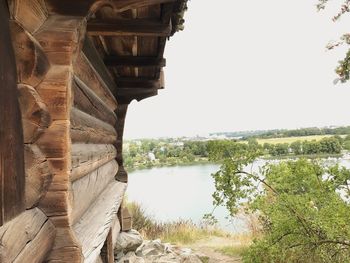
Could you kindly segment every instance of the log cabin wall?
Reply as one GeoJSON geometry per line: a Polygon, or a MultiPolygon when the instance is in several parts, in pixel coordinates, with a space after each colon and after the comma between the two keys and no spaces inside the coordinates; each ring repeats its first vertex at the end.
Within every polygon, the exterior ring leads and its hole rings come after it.
{"type": "Polygon", "coordinates": [[[1,105],[0,120],[6,120],[6,111],[12,107],[13,112],[9,116],[9,136],[16,134],[12,153],[6,151],[6,140],[0,141],[1,164],[1,179],[0,262],[113,262],[112,248],[121,229],[117,214],[120,208],[127,184],[127,173],[123,167],[122,146],[125,119],[128,106],[133,99],[140,100],[157,94],[158,89],[165,87],[162,69],[165,64],[163,57],[166,38],[175,32],[176,26],[181,25],[179,15],[186,2],[182,0],[129,0],[111,1],[83,0],[70,1],[62,0],[0,0],[0,11],[9,13],[11,17],[0,15],[4,44],[0,46],[0,51],[3,55],[8,51],[9,59],[0,61],[0,76],[10,76],[9,81],[0,84],[1,105]],[[12,74],[5,73],[6,67],[13,66],[12,74]],[[12,162],[1,161],[8,156],[12,162]],[[10,171],[11,178],[3,171],[10,171]],[[22,116],[16,108],[18,103],[22,116]],[[15,78],[17,74],[17,92],[15,78]],[[6,92],[8,99],[4,100],[6,92]]]}

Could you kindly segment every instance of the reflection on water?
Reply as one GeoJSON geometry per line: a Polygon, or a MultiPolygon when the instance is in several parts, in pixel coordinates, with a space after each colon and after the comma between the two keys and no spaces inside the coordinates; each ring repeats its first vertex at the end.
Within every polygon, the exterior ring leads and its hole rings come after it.
{"type": "MultiPolygon", "coordinates": [[[[213,208],[212,201],[212,194],[215,188],[213,179],[210,175],[219,169],[219,165],[207,164],[205,165],[180,166],[157,168],[136,171],[129,173],[129,185],[127,195],[129,201],[136,201],[142,204],[155,219],[162,221],[170,221],[178,219],[190,219],[194,222],[200,222],[204,214],[211,212],[213,208]]],[[[227,209],[220,207],[215,210],[215,215],[219,221],[220,226],[226,230],[234,232],[240,232],[245,228],[242,220],[237,219],[232,223],[225,218],[228,214],[227,209]]]]}
{"type": "MultiPolygon", "coordinates": [[[[180,166],[157,168],[136,171],[129,173],[129,186],[127,192],[128,201],[136,201],[142,204],[153,217],[160,221],[170,221],[180,219],[190,219],[196,223],[200,222],[204,214],[211,212],[213,208],[211,196],[215,189],[213,179],[210,175],[218,170],[220,166],[213,164],[207,164],[203,165],[180,166]]],[[[246,231],[247,229],[243,219],[236,218],[231,222],[227,218],[228,212],[224,207],[220,207],[215,210],[215,215],[219,222],[220,227],[228,231],[237,233],[246,231]]],[[[347,158],[342,160],[332,159],[327,159],[326,163],[331,164],[338,162],[350,169],[350,160],[347,158]]],[[[259,166],[265,165],[265,161],[259,160],[253,166],[253,171],[257,171],[259,166]]]]}

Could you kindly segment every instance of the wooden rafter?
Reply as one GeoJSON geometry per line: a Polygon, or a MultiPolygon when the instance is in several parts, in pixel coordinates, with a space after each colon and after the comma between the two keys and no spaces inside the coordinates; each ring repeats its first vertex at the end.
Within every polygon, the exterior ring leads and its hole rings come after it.
{"type": "Polygon", "coordinates": [[[167,61],[163,58],[152,57],[142,56],[111,56],[106,58],[105,57],[104,63],[105,61],[106,66],[121,66],[140,67],[165,67],[167,61]]]}
{"type": "Polygon", "coordinates": [[[117,81],[118,90],[120,88],[135,88],[154,89],[159,89],[160,87],[160,85],[159,80],[154,80],[143,78],[119,78],[117,81]]]}
{"type": "Polygon", "coordinates": [[[85,16],[89,14],[93,14],[102,8],[108,6],[119,12],[123,12],[131,9],[135,9],[147,6],[168,3],[176,2],[178,0],[73,0],[46,0],[46,4],[50,13],[53,13],[69,15],[76,15],[85,16]]]}
{"type": "Polygon", "coordinates": [[[169,36],[171,32],[171,24],[164,24],[158,21],[153,20],[149,19],[119,19],[117,20],[108,21],[98,20],[93,20],[89,21],[87,27],[87,31],[89,35],[112,36],[169,36]]]}

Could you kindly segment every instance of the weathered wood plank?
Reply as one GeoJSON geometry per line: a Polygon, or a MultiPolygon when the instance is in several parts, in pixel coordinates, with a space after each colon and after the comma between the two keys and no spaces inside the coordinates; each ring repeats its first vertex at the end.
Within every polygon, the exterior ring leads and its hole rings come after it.
{"type": "Polygon", "coordinates": [[[115,94],[116,86],[116,82],[115,84],[114,80],[106,66],[101,56],[96,49],[90,38],[87,36],[84,41],[83,48],[83,50],[84,54],[93,67],[112,93],[113,94],[115,94]]]}
{"type": "Polygon", "coordinates": [[[11,13],[11,17],[20,23],[20,25],[28,31],[28,32],[33,33],[39,29],[44,23],[48,16],[48,12],[46,8],[44,0],[13,0],[9,2],[9,8],[11,13]]]}
{"type": "Polygon", "coordinates": [[[52,175],[50,171],[48,162],[46,158],[41,151],[38,146],[34,145],[25,145],[25,172],[26,176],[25,185],[25,196],[26,208],[28,209],[36,205],[40,200],[46,193],[50,184],[52,179],[52,175]]]}
{"type": "Polygon", "coordinates": [[[18,83],[30,85],[36,87],[44,78],[50,67],[49,62],[42,48],[38,42],[27,32],[19,25],[15,21],[11,21],[10,27],[13,39],[13,43],[15,54],[16,59],[18,83]]]}
{"type": "Polygon", "coordinates": [[[116,148],[110,144],[72,144],[71,153],[72,167],[72,171],[70,176],[70,180],[74,181],[82,177],[95,170],[99,167],[105,164],[115,158],[117,154],[116,148]]]}
{"type": "Polygon", "coordinates": [[[100,98],[83,82],[77,77],[74,78],[73,88],[74,106],[80,110],[89,114],[113,126],[117,125],[116,124],[117,118],[115,114],[107,104],[100,98]]]}
{"type": "Polygon", "coordinates": [[[104,263],[115,263],[114,256],[114,248],[112,238],[112,229],[110,229],[104,244],[101,250],[101,256],[104,263]]]}
{"type": "Polygon", "coordinates": [[[9,26],[9,17],[6,0],[0,0],[0,52],[1,56],[0,63],[0,150],[0,226],[22,212],[25,208],[24,197],[25,173],[24,168],[23,133],[20,109],[18,99],[16,64],[14,52],[12,44],[9,26]]]}
{"type": "Polygon", "coordinates": [[[52,223],[48,220],[42,227],[34,239],[27,244],[23,250],[16,258],[12,263],[21,263],[26,262],[37,263],[41,263],[45,260],[53,245],[55,240],[56,230],[52,223]]]}
{"type": "Polygon", "coordinates": [[[113,160],[100,167],[94,171],[83,177],[77,180],[72,183],[72,206],[71,219],[74,225],[80,218],[89,208],[92,203],[96,200],[99,195],[111,181],[113,181],[116,174],[118,170],[118,166],[117,161],[113,160]]]}
{"type": "Polygon", "coordinates": [[[88,34],[94,36],[98,35],[101,36],[161,36],[165,37],[170,35],[172,29],[171,24],[164,24],[160,22],[149,19],[128,19],[130,20],[123,19],[118,20],[107,21],[101,20],[91,20],[88,22],[87,29],[88,34]]]}
{"type": "Polygon", "coordinates": [[[75,108],[72,108],[71,113],[71,139],[73,143],[83,143],[106,144],[113,144],[116,140],[117,133],[114,128],[110,125],[94,117],[75,108]]]}
{"type": "Polygon", "coordinates": [[[115,181],[112,181],[91,207],[73,227],[74,230],[78,239],[82,245],[82,252],[85,259],[84,263],[90,263],[95,262],[99,255],[110,228],[113,222],[123,198],[126,188],[126,184],[115,181]]]}
{"type": "Polygon", "coordinates": [[[74,72],[77,77],[83,82],[95,93],[114,111],[117,107],[117,102],[114,96],[111,91],[98,73],[87,58],[83,53],[79,54],[75,63],[74,64],[74,72]]]}
{"type": "Polygon", "coordinates": [[[21,84],[18,85],[19,95],[19,101],[21,110],[23,130],[24,143],[34,143],[43,133],[47,129],[51,123],[51,119],[50,115],[46,106],[39,95],[35,89],[30,86],[21,84]]]}
{"type": "Polygon", "coordinates": [[[47,252],[51,249],[55,234],[55,230],[51,222],[47,218],[45,214],[38,208],[32,209],[24,212],[0,228],[0,262],[42,262],[47,252]],[[29,258],[23,261],[18,261],[25,256],[29,258]],[[31,257],[29,256],[33,252],[38,255],[31,257]],[[30,251],[34,248],[37,248],[33,251],[30,251]],[[34,261],[29,260],[34,258],[34,261]]]}
{"type": "Polygon", "coordinates": [[[117,239],[120,233],[121,229],[120,221],[119,221],[118,217],[119,216],[115,217],[114,221],[113,221],[111,229],[112,229],[112,239],[113,249],[116,245],[117,239]]]}
{"type": "Polygon", "coordinates": [[[106,66],[121,66],[142,67],[165,67],[166,65],[166,61],[164,58],[160,58],[148,56],[109,56],[104,59],[106,66]]]}

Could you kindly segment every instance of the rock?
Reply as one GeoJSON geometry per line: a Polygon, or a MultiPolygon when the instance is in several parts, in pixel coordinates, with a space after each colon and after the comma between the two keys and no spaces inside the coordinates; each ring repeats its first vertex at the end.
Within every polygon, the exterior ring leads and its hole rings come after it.
{"type": "Polygon", "coordinates": [[[150,241],[146,241],[136,250],[136,254],[139,256],[145,257],[150,256],[158,256],[163,254],[166,253],[169,248],[158,239],[156,240],[150,241]]]}
{"type": "Polygon", "coordinates": [[[145,260],[141,257],[136,256],[135,252],[128,252],[128,253],[118,260],[115,262],[120,263],[145,263],[145,260]]]}
{"type": "Polygon", "coordinates": [[[131,251],[136,251],[137,248],[143,243],[143,239],[138,231],[132,229],[126,232],[121,232],[118,236],[115,248],[114,251],[116,256],[117,255],[121,252],[125,253],[126,254],[131,251]]]}

